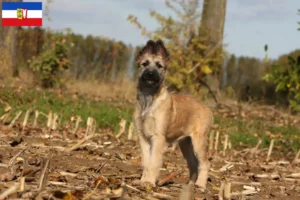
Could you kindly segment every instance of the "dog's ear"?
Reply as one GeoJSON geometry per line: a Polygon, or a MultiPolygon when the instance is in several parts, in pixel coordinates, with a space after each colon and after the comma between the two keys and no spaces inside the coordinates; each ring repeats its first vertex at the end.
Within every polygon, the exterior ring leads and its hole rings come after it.
{"type": "Polygon", "coordinates": [[[140,59],[144,54],[149,53],[153,54],[155,50],[155,47],[156,43],[152,40],[148,40],[148,41],[144,47],[137,53],[135,60],[137,62],[139,62],[140,59]]]}
{"type": "Polygon", "coordinates": [[[164,45],[163,41],[161,40],[157,40],[155,44],[155,50],[156,54],[160,54],[164,59],[165,61],[169,61],[170,57],[170,55],[167,49],[164,45]]]}

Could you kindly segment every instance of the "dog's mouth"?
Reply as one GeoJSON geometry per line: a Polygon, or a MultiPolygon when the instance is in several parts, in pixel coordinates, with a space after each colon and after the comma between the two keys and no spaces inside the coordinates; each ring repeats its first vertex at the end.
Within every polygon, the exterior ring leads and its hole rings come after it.
{"type": "Polygon", "coordinates": [[[154,81],[152,80],[146,80],[145,82],[150,85],[154,84],[154,81]]]}
{"type": "Polygon", "coordinates": [[[160,83],[160,77],[158,73],[156,72],[148,72],[144,73],[140,79],[140,81],[147,85],[151,86],[160,83]]]}
{"type": "Polygon", "coordinates": [[[141,82],[145,84],[146,85],[151,86],[155,86],[153,85],[159,84],[160,80],[159,82],[159,79],[141,79],[141,82]]]}

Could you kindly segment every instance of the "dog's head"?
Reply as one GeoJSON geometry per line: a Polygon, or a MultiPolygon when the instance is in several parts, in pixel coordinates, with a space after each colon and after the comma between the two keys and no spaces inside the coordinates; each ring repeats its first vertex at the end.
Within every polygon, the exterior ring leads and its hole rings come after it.
{"type": "Polygon", "coordinates": [[[169,59],[169,53],[161,40],[156,41],[156,42],[152,40],[149,40],[145,46],[139,51],[136,57],[136,62],[138,66],[138,71],[139,85],[143,87],[144,88],[153,88],[157,87],[161,85],[164,79],[169,59]]]}

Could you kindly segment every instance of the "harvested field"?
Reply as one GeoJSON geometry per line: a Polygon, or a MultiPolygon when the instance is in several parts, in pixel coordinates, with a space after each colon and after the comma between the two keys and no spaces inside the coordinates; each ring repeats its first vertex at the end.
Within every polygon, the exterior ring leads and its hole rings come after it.
{"type": "MultiPolygon", "coordinates": [[[[181,194],[183,199],[300,199],[300,177],[299,152],[283,151],[274,144],[276,138],[271,141],[269,147],[262,147],[260,139],[253,147],[242,145],[233,147],[230,136],[217,125],[211,133],[209,140],[211,164],[211,168],[207,192],[202,193],[191,185],[186,187],[188,179],[188,170],[179,148],[168,147],[166,154],[159,181],[160,185],[154,188],[137,184],[142,172],[140,165],[140,150],[131,126],[126,128],[126,121],[122,119],[119,124],[119,134],[114,134],[108,129],[95,129],[95,119],[89,117],[84,127],[78,128],[74,117],[67,127],[61,127],[56,123],[55,114],[48,115],[47,124],[33,126],[35,120],[27,122],[25,113],[22,120],[16,120],[1,127],[0,151],[0,199],[147,199],[178,199],[181,194]]],[[[220,109],[217,114],[224,113],[224,109],[220,109]]]]}

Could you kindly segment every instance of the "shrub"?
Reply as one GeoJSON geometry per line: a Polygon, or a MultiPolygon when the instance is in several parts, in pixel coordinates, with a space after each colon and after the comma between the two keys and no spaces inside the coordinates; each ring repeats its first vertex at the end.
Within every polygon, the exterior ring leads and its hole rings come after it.
{"type": "Polygon", "coordinates": [[[289,61],[289,65],[287,66],[283,66],[276,63],[276,64],[271,65],[269,73],[268,73],[262,78],[268,82],[272,82],[276,84],[276,88],[275,91],[278,92],[287,92],[288,96],[289,103],[291,108],[296,111],[300,111],[300,56],[298,56],[296,60],[292,57],[290,56],[288,57],[289,61]]]}
{"type": "Polygon", "coordinates": [[[50,47],[45,47],[45,50],[41,54],[35,57],[28,61],[30,62],[29,66],[35,73],[36,77],[40,83],[43,88],[48,88],[59,87],[62,85],[61,78],[62,73],[68,69],[71,65],[71,64],[68,58],[68,49],[69,45],[65,35],[61,33],[62,34],[54,34],[50,40],[50,47]]]}

